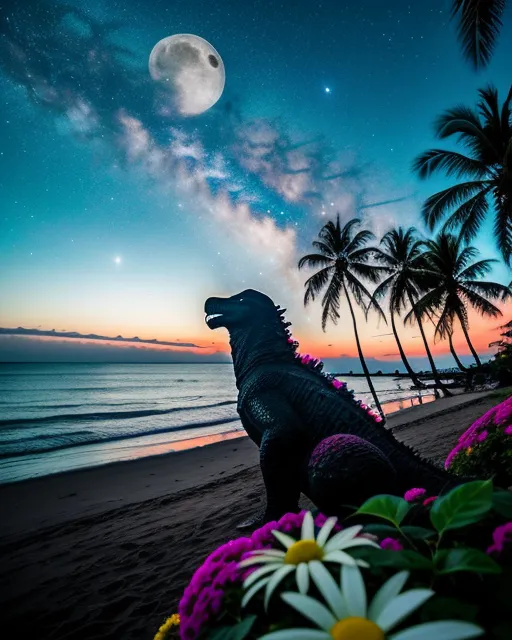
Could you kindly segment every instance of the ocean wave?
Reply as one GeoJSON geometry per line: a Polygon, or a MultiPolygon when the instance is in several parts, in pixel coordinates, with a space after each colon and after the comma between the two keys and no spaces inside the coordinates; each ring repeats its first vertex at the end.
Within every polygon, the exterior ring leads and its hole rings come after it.
{"type": "MultiPolygon", "coordinates": [[[[240,421],[238,417],[232,417],[194,423],[171,427],[163,427],[158,429],[148,430],[95,438],[83,437],[80,434],[84,435],[90,433],[85,431],[62,434],[53,437],[55,441],[52,445],[41,442],[41,446],[36,447],[27,445],[29,438],[12,442],[0,452],[0,459],[52,452],[63,449],[96,444],[102,444],[148,436],[169,433],[191,429],[206,428],[240,421]]],[[[36,438],[35,442],[40,442],[36,438]]]]}
{"type": "Polygon", "coordinates": [[[88,413],[66,414],[55,414],[51,416],[38,417],[34,418],[18,418],[14,419],[0,420],[0,428],[7,428],[15,426],[18,428],[22,427],[33,427],[34,424],[42,424],[52,422],[76,422],[90,420],[123,420],[144,417],[163,415],[179,412],[200,410],[237,404],[235,400],[228,400],[210,404],[195,406],[182,406],[165,409],[149,409],[134,411],[94,412],[88,413]]]}

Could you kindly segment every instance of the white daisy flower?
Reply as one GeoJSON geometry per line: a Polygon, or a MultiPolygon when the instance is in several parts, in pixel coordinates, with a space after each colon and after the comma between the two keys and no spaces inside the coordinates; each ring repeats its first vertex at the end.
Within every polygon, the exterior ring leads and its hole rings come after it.
{"type": "Polygon", "coordinates": [[[400,593],[409,575],[407,570],[396,574],[383,584],[368,607],[365,584],[357,566],[343,566],[341,572],[341,590],[324,566],[318,560],[310,563],[310,573],[315,584],[328,605],[328,607],[311,597],[287,591],[280,597],[302,615],[318,625],[319,629],[307,628],[288,629],[272,632],[261,637],[260,640],[430,640],[461,640],[478,637],[484,633],[483,629],[471,623],[453,620],[431,622],[413,626],[391,635],[387,634],[435,593],[429,589],[413,589],[400,593]]]}
{"type": "Polygon", "coordinates": [[[330,562],[354,566],[357,565],[367,567],[367,563],[361,560],[357,560],[344,551],[349,548],[364,545],[380,548],[374,541],[358,536],[363,527],[355,526],[344,529],[328,539],[337,521],[335,517],[326,519],[315,540],[314,521],[311,512],[307,512],[302,523],[301,538],[297,540],[274,529],[273,534],[287,551],[265,549],[252,552],[252,557],[243,560],[239,566],[244,567],[259,564],[264,565],[255,571],[245,580],[243,585],[246,592],[242,601],[242,607],[246,605],[261,588],[266,587],[264,602],[266,608],[272,594],[281,581],[290,573],[295,572],[297,586],[300,593],[305,595],[309,588],[310,577],[309,568],[312,561],[330,562]]]}

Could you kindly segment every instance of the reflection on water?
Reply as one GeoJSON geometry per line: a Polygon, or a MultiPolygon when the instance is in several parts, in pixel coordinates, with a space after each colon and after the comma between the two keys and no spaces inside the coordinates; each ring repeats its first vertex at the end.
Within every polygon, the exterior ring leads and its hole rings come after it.
{"type": "Polygon", "coordinates": [[[132,457],[136,458],[173,452],[190,449],[246,436],[246,432],[242,430],[221,433],[192,438],[175,442],[164,443],[156,445],[149,444],[132,450],[132,457]]]}
{"type": "Polygon", "coordinates": [[[390,415],[399,411],[405,409],[422,404],[426,404],[431,402],[435,400],[434,394],[431,394],[423,396],[417,396],[399,399],[394,401],[388,402],[383,405],[383,410],[386,415],[390,415]]]}

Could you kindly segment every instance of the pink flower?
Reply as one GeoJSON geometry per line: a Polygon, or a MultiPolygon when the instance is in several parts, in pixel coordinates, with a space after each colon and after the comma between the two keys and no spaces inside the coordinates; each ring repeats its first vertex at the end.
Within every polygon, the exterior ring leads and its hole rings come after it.
{"type": "Polygon", "coordinates": [[[344,384],[340,381],[336,379],[333,379],[332,381],[332,385],[336,388],[338,389],[342,387],[343,385],[344,384]]]}
{"type": "Polygon", "coordinates": [[[454,459],[464,447],[463,447],[462,443],[458,443],[452,450],[448,455],[445,462],[444,467],[445,465],[445,469],[448,469],[454,459]]]}
{"type": "Polygon", "coordinates": [[[483,430],[476,438],[478,442],[482,442],[486,439],[488,435],[488,431],[487,430],[483,430]]]}
{"type": "Polygon", "coordinates": [[[427,506],[437,499],[438,496],[430,496],[423,501],[423,506],[427,506]]]}
{"type": "Polygon", "coordinates": [[[380,548],[387,550],[398,551],[403,550],[403,547],[399,540],[389,537],[384,539],[383,539],[380,544],[380,548]]]}
{"type": "Polygon", "coordinates": [[[512,424],[511,424],[504,429],[504,433],[507,435],[512,435],[512,424]]]}
{"type": "Polygon", "coordinates": [[[501,553],[503,549],[506,542],[512,542],[512,521],[505,524],[500,526],[499,526],[494,530],[493,535],[493,544],[487,548],[487,552],[488,554],[496,552],[497,553],[501,553]]]}
{"type": "Polygon", "coordinates": [[[409,490],[404,494],[404,499],[408,502],[414,502],[421,498],[426,494],[426,490],[423,488],[413,488],[409,490]]]}

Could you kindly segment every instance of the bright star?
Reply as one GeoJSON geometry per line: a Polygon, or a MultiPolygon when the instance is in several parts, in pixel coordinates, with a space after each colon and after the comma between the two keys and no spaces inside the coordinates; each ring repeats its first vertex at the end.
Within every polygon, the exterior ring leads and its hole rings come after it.
{"type": "Polygon", "coordinates": [[[117,264],[121,264],[122,259],[121,258],[120,256],[116,256],[114,259],[114,262],[117,264]]]}
{"type": "Polygon", "coordinates": [[[329,87],[325,87],[325,92],[329,94],[330,92],[331,94],[331,89],[329,87]]]}

